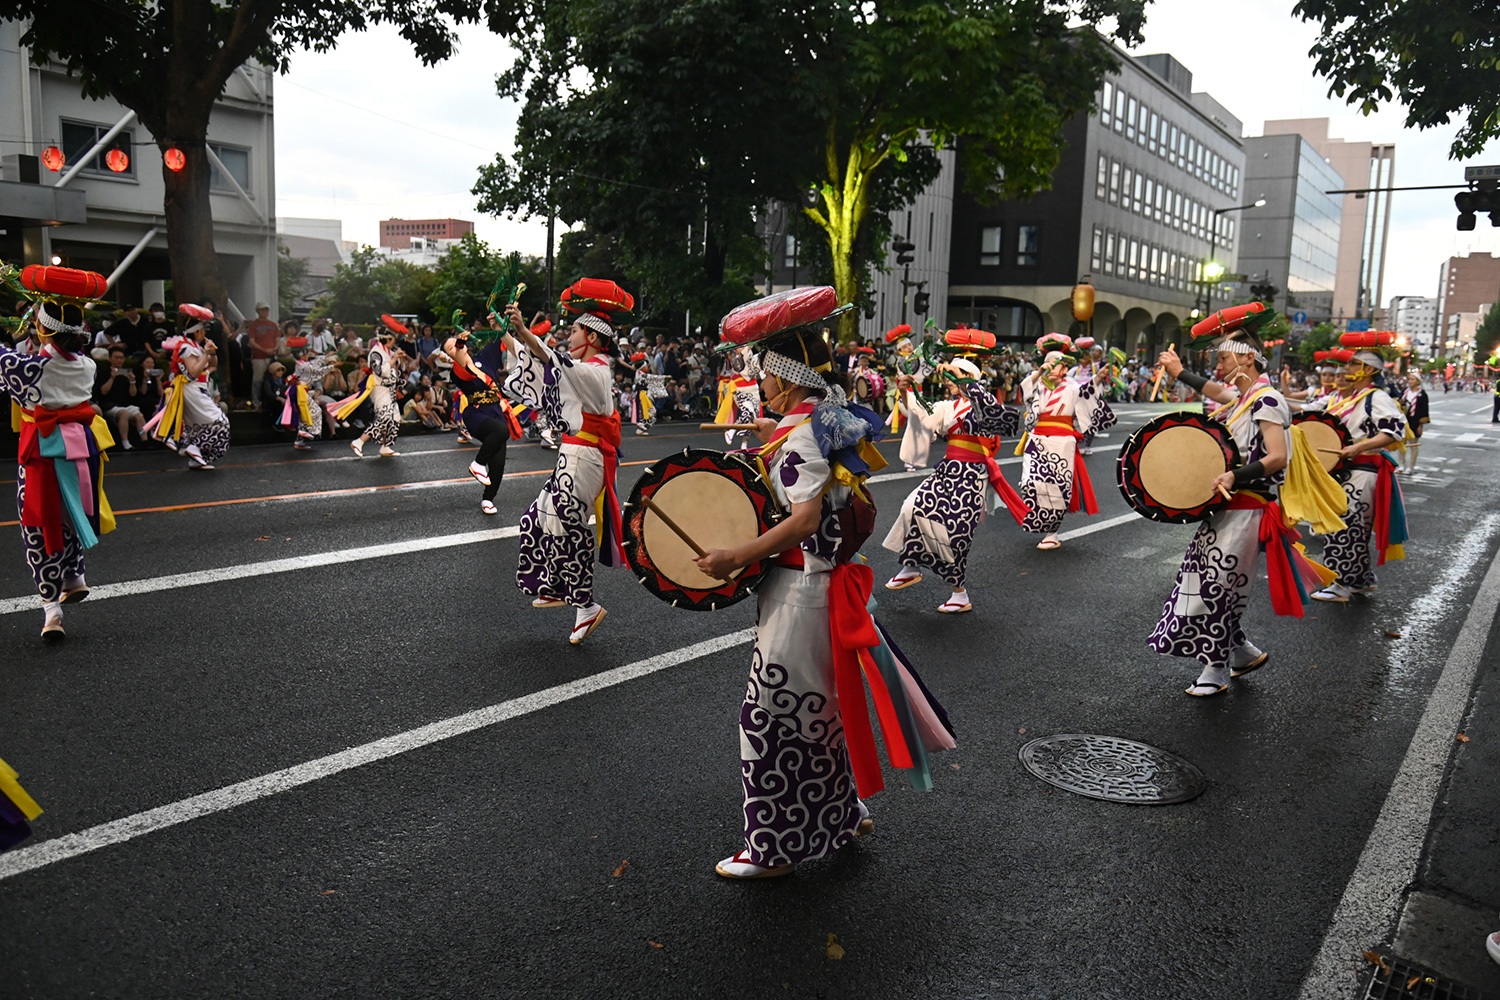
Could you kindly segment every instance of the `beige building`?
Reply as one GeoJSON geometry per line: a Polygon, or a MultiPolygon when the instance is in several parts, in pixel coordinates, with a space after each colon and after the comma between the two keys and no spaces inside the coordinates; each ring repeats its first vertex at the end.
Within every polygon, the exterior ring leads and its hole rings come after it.
{"type": "MultiPolygon", "coordinates": [[[[1383,282],[1390,217],[1390,192],[1382,191],[1368,195],[1343,195],[1340,236],[1332,312],[1334,319],[1366,318],[1376,322],[1382,321],[1383,282]]],[[[1265,121],[1264,135],[1298,134],[1308,141],[1345,180],[1348,188],[1391,188],[1394,184],[1395,145],[1338,139],[1329,137],[1329,118],[1265,121]]]]}
{"type": "MultiPolygon", "coordinates": [[[[1489,304],[1500,300],[1500,255],[1471,255],[1463,257],[1452,257],[1441,266],[1436,315],[1437,336],[1434,351],[1439,356],[1454,356],[1460,348],[1463,323],[1457,318],[1464,314],[1477,314],[1482,318],[1489,304]]],[[[1472,330],[1468,342],[1472,345],[1472,330]]]]}

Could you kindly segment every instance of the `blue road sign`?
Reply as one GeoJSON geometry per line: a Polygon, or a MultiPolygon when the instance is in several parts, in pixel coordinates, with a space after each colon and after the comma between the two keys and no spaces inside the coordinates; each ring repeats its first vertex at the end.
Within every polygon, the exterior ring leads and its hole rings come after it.
{"type": "Polygon", "coordinates": [[[1307,314],[1303,311],[1299,311],[1293,314],[1292,319],[1293,322],[1299,325],[1305,324],[1307,321],[1307,314]]]}
{"type": "Polygon", "coordinates": [[[1370,328],[1370,321],[1367,319],[1351,319],[1347,321],[1346,328],[1346,332],[1367,332],[1370,328]]]}

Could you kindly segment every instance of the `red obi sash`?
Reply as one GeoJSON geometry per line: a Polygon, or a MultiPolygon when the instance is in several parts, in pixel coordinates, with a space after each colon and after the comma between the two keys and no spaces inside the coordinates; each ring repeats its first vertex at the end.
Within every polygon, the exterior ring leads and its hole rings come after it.
{"type": "Polygon", "coordinates": [[[618,466],[618,451],[622,442],[620,418],[617,411],[612,411],[608,416],[586,412],[582,414],[582,426],[577,434],[565,433],[562,437],[563,443],[595,448],[602,453],[605,468],[604,488],[595,502],[600,561],[607,566],[624,566],[622,509],[616,490],[616,477],[618,466]]]}
{"type": "MultiPolygon", "coordinates": [[[[95,499],[96,486],[89,477],[87,430],[97,416],[88,402],[56,410],[39,406],[23,412],[18,451],[19,461],[26,469],[26,487],[19,520],[23,526],[42,529],[45,552],[50,556],[62,551],[65,544],[64,525],[71,518],[66,506],[67,498],[58,474],[58,463],[67,463],[73,467],[76,481],[71,487],[80,506],[78,513],[85,518],[98,517],[95,499]],[[52,437],[61,425],[83,425],[84,431],[67,431],[69,435],[78,434],[80,439],[65,442],[66,457],[43,455],[42,439],[52,437]]],[[[91,525],[77,525],[80,541],[90,548],[97,540],[91,525]]]]}
{"type": "MultiPolygon", "coordinates": [[[[1084,510],[1090,515],[1099,513],[1090,478],[1082,455],[1075,452],[1073,465],[1074,475],[1074,487],[1067,512],[1074,513],[1080,511],[1080,501],[1084,510]]],[[[1039,421],[1031,433],[1035,436],[1045,436],[1070,437],[1078,441],[1082,436],[1074,427],[1071,418],[1044,418],[1039,421]]]]}
{"type": "Polygon", "coordinates": [[[1275,615],[1301,618],[1304,614],[1304,607],[1309,599],[1306,583],[1322,584],[1316,569],[1302,552],[1298,532],[1286,525],[1281,507],[1277,502],[1249,492],[1239,491],[1234,494],[1229,505],[1230,510],[1259,510],[1261,514],[1259,526],[1259,539],[1266,552],[1269,591],[1275,615]]]}
{"type": "Polygon", "coordinates": [[[1018,525],[1022,524],[1030,508],[1004,477],[994,456],[999,449],[999,438],[964,434],[949,434],[947,441],[945,459],[961,462],[985,464],[989,481],[999,497],[1018,525]]]}
{"type": "MultiPolygon", "coordinates": [[[[1394,476],[1394,464],[1384,455],[1367,453],[1353,457],[1351,463],[1365,468],[1377,474],[1372,525],[1377,551],[1377,565],[1385,565],[1390,550],[1398,550],[1397,558],[1403,558],[1398,549],[1406,540],[1404,536],[1399,539],[1392,539],[1393,507],[1394,496],[1399,489],[1394,476]]],[[[1404,522],[1404,510],[1400,520],[1404,522]]]]}

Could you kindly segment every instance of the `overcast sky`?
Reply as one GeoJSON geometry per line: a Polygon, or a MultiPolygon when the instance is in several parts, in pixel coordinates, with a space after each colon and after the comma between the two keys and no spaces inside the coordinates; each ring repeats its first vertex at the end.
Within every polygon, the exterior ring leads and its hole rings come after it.
{"type": "MultiPolygon", "coordinates": [[[[479,166],[510,147],[517,107],[494,96],[494,76],[512,63],[513,51],[483,30],[468,29],[456,57],[434,68],[422,68],[393,30],[347,36],[333,54],[300,56],[276,86],[277,216],[341,219],[345,238],[375,244],[380,218],[454,217],[474,220],[479,235],[495,246],[539,255],[545,247],[545,225],[482,216],[470,194],[479,166]]],[[[1289,15],[1293,0],[1156,0],[1149,8],[1144,43],[1135,53],[1170,52],[1194,74],[1194,89],[1207,91],[1245,122],[1245,135],[1260,135],[1265,119],[1331,117],[1331,135],[1345,139],[1396,143],[1396,185],[1459,183],[1463,166],[1446,158],[1455,126],[1419,132],[1403,128],[1404,110],[1394,105],[1368,118],[1327,95],[1327,84],[1315,77],[1307,52],[1317,35],[1311,27],[1289,15]]],[[[1474,233],[1455,232],[1452,191],[1402,192],[1394,196],[1384,296],[1436,293],[1439,265],[1451,254],[1500,251],[1500,240],[1482,215],[1474,233]]],[[[1500,163],[1500,143],[1494,143],[1473,163],[1500,163]]]]}

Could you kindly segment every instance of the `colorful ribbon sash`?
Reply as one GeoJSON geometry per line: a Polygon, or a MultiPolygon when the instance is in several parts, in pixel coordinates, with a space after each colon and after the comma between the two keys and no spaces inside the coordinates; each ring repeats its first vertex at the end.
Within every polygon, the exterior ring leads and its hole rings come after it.
{"type": "Polygon", "coordinates": [[[1384,565],[1387,560],[1404,560],[1404,542],[1409,538],[1404,507],[1404,499],[1393,472],[1397,464],[1393,457],[1383,451],[1377,454],[1362,454],[1352,459],[1352,463],[1369,469],[1377,475],[1372,525],[1377,551],[1377,565],[1384,565]]]}
{"type": "Polygon", "coordinates": [[[1307,584],[1325,585],[1337,577],[1332,573],[1306,557],[1297,532],[1286,525],[1281,507],[1275,501],[1247,491],[1237,491],[1228,506],[1232,510],[1257,510],[1261,513],[1258,535],[1267,557],[1268,585],[1274,612],[1279,616],[1304,617],[1304,608],[1310,599],[1307,584]]]}

